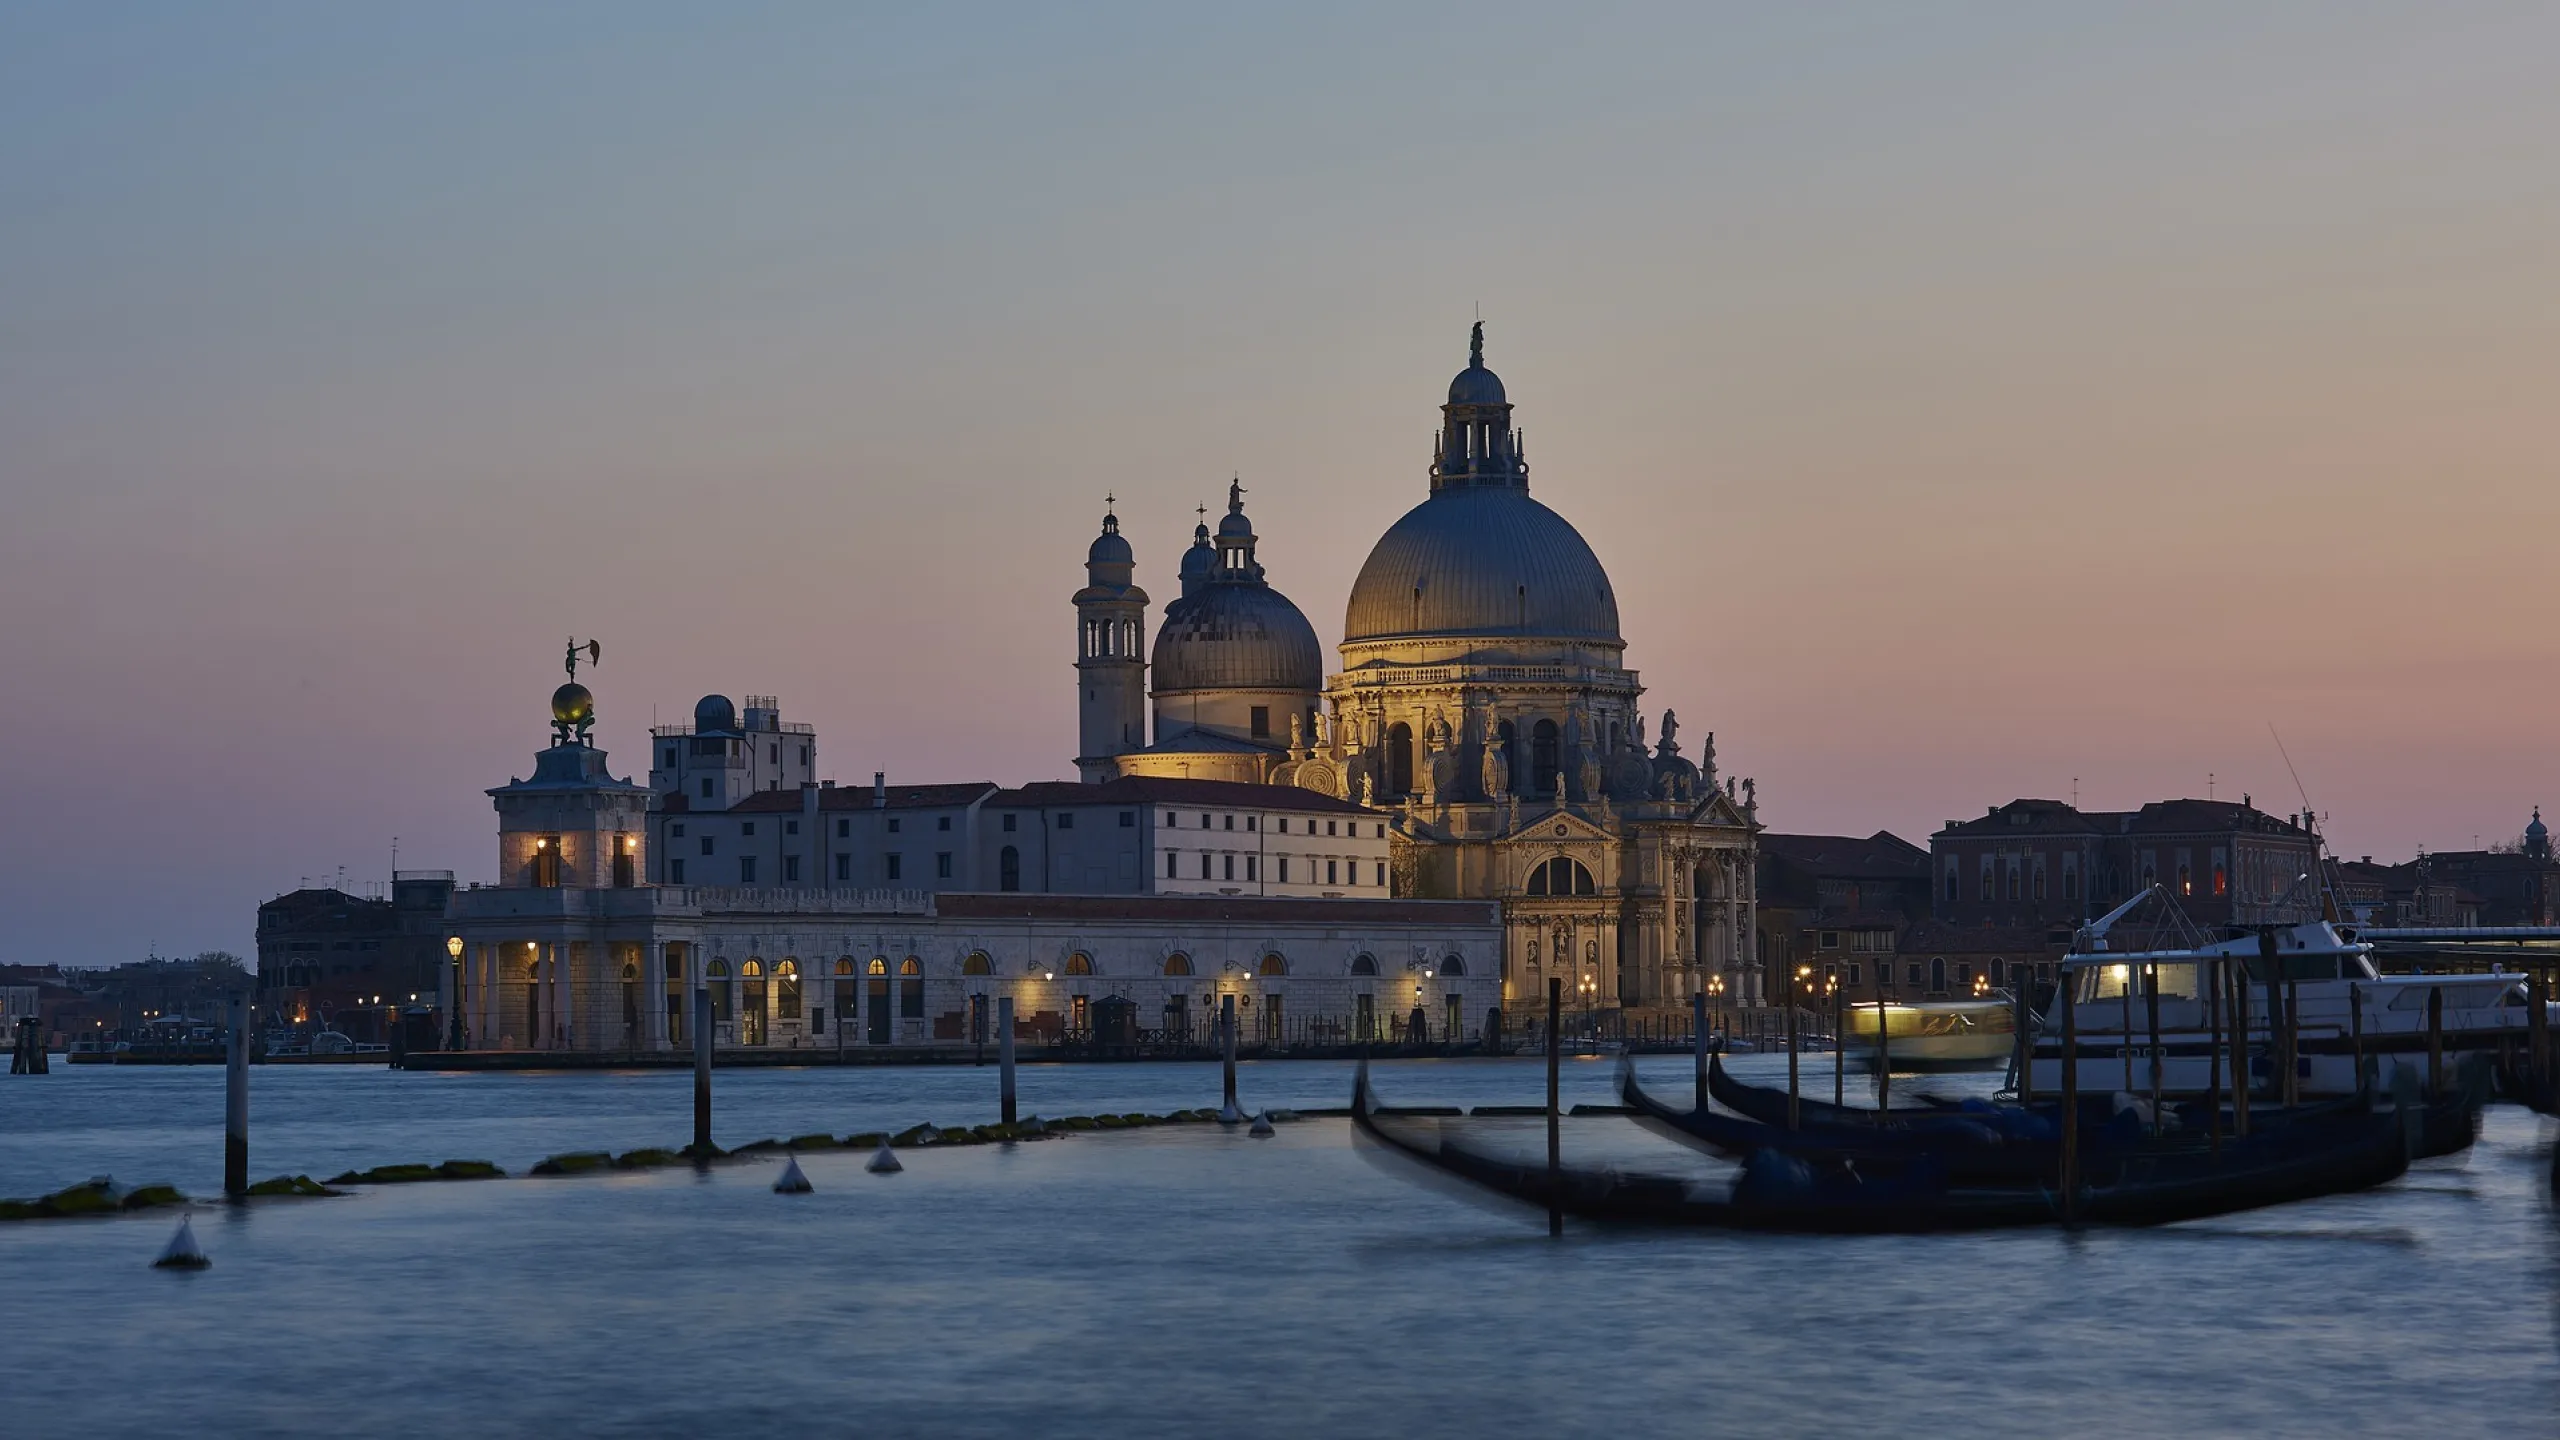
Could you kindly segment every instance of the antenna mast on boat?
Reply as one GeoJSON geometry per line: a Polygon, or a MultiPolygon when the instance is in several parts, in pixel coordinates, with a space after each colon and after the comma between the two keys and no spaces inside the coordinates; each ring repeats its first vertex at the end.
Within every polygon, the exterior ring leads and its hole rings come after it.
{"type": "Polygon", "coordinates": [[[2329,853],[2325,835],[2313,827],[2314,813],[2307,792],[2275,726],[2271,721],[2267,723],[2272,738],[2295,786],[2302,805],[2303,827],[2312,833],[2315,843],[2314,865],[2319,877],[2317,893],[2321,901],[2322,918],[2334,923],[2345,918],[2341,890],[2331,884],[2330,869],[2335,862],[2329,853]]]}

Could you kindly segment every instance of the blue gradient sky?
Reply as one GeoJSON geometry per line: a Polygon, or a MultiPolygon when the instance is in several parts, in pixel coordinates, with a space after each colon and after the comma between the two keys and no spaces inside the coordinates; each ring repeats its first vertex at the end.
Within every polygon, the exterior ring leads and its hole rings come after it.
{"type": "Polygon", "coordinates": [[[1477,303],[1531,444],[1534,491],[1582,527],[1615,577],[1635,665],[1787,830],[1926,831],[2021,793],[2116,805],[2207,788],[2291,808],[2272,721],[2346,851],[2394,855],[2514,835],[2533,802],[2555,801],[2554,451],[2560,12],[2545,6],[1096,7],[18,5],[0,11],[0,616],[0,959],[92,963],[250,942],[256,903],[307,876],[441,866],[486,879],[495,858],[484,788],[527,770],[567,634],[603,636],[600,742],[644,770],[643,727],[709,691],[778,693],[843,780],[1061,777],[1073,752],[1068,595],[1107,490],[1161,596],[1196,505],[1241,471],[1270,573],[1331,642],[1368,543],[1423,493],[1427,439],[1477,303]]]}

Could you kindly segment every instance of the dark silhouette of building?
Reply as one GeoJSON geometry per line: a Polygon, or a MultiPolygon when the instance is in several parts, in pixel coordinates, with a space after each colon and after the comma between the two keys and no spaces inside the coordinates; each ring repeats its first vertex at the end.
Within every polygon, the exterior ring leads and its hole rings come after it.
{"type": "Polygon", "coordinates": [[[1757,874],[1758,946],[1769,996],[1783,996],[1789,974],[1800,970],[1797,993],[1804,1004],[1826,1004],[1834,986],[1869,998],[1892,965],[1903,931],[1930,915],[1930,857],[1927,851],[1887,831],[1864,837],[1762,833],[1757,874]]]}
{"type": "Polygon", "coordinates": [[[393,1026],[406,1016],[405,1044],[424,1049],[438,1044],[434,1014],[444,969],[447,965],[445,910],[455,885],[450,871],[395,872],[389,898],[360,897],[335,888],[301,888],[259,906],[257,995],[264,1023],[311,1031],[330,1028],[362,1042],[389,1043],[393,1026]]]}

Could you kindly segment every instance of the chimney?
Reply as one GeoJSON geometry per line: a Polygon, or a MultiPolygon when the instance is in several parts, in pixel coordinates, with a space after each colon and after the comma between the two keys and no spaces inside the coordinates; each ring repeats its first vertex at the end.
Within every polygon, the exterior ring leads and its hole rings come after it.
{"type": "Polygon", "coordinates": [[[874,774],[873,791],[874,808],[885,809],[887,800],[885,773],[876,771],[874,774]]]}

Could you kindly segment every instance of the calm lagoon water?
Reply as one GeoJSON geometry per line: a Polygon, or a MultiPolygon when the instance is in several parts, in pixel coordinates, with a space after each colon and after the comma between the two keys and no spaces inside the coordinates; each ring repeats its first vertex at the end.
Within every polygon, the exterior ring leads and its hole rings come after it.
{"type": "MultiPolygon", "coordinates": [[[[214,1269],[191,1277],[147,1270],[172,1216],[0,1226],[0,1432],[10,1436],[746,1434],[1021,1435],[2550,1435],[2560,1414],[2560,1227],[2547,1191],[2549,1133],[2535,1116],[2497,1108],[2477,1148],[2377,1192],[2159,1231],[1836,1240],[1543,1228],[1543,1217],[1471,1201],[1381,1165],[1338,1120],[1304,1120],[1261,1142],[1209,1125],[1017,1145],[906,1153],[906,1174],[869,1177],[856,1153],[803,1157],[815,1195],[771,1195],[774,1166],[389,1188],[349,1198],[195,1212],[214,1269]]],[[[679,1143],[690,1128],[687,1075],[452,1075],[278,1068],[254,1071],[253,1174],[316,1173],[393,1161],[490,1158],[515,1171],[551,1151],[679,1143]]],[[[30,1195],[99,1173],[218,1190],[221,1072],[60,1066],[50,1076],[0,1078],[0,1195],[30,1195]]],[[[992,1068],[722,1072],[720,1140],[992,1119],[992,1068]]],[[[1024,1067],[1023,1106],[1050,1115],[1216,1103],[1215,1066],[1024,1067]]],[[[1379,1065],[1381,1095],[1406,1103],[1534,1103],[1543,1091],[1534,1062],[1446,1061],[1379,1065]]],[[[1608,1117],[1567,1121],[1568,1154],[1688,1171],[1716,1165],[1608,1117]]],[[[1341,1105],[1347,1065],[1246,1065],[1248,1105],[1341,1105]]],[[[1567,1101],[1610,1099],[1606,1062],[1568,1066],[1567,1101]]],[[[1676,1092],[1686,1061],[1646,1062],[1676,1092]]],[[[1745,1073],[1783,1075],[1783,1059],[1758,1057],[1745,1073]]]]}

